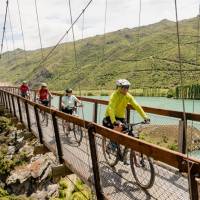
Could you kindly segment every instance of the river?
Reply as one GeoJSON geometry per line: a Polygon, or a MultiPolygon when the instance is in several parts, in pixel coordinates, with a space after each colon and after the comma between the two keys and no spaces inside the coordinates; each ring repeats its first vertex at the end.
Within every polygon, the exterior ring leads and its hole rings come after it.
{"type": "MultiPolygon", "coordinates": [[[[173,99],[162,97],[135,97],[136,100],[140,105],[150,107],[179,111],[183,111],[183,105],[182,100],[178,99],[173,99]]],[[[171,117],[162,116],[148,113],[149,116],[151,120],[151,124],[166,125],[178,125],[179,121],[179,119],[171,117]]],[[[93,104],[91,103],[83,102],[84,108],[83,106],[83,111],[80,107],[78,110],[78,115],[87,120],[88,120],[92,121],[93,113],[93,104]]],[[[185,111],[193,113],[193,107],[194,109],[194,113],[200,113],[200,100],[185,100],[185,111]]],[[[105,112],[106,106],[102,105],[98,105],[98,114],[97,123],[101,124],[105,112]]],[[[132,122],[137,122],[142,120],[135,111],[131,111],[131,115],[130,120],[132,122]]],[[[188,125],[193,126],[196,128],[200,130],[200,122],[194,122],[188,121],[188,125]]],[[[52,101],[52,105],[56,107],[58,107],[58,103],[59,99],[58,97],[54,97],[52,101]]],[[[199,150],[192,152],[191,155],[195,157],[200,159],[200,150],[199,150]]],[[[107,96],[93,96],[92,98],[107,100],[110,98],[107,96]]]]}

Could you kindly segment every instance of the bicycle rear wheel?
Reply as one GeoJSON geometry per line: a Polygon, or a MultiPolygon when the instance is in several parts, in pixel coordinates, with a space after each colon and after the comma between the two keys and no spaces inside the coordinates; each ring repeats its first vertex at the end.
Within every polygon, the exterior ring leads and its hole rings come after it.
{"type": "Polygon", "coordinates": [[[83,136],[83,131],[81,127],[75,124],[73,124],[73,129],[75,140],[78,141],[76,142],[80,144],[82,140],[83,136]]]}
{"type": "Polygon", "coordinates": [[[109,166],[114,167],[118,162],[119,161],[120,149],[119,145],[118,145],[114,143],[109,139],[105,138],[103,138],[102,141],[102,148],[104,156],[106,161],[109,166]]]}
{"type": "Polygon", "coordinates": [[[136,181],[139,186],[145,189],[148,189],[152,187],[154,183],[155,179],[155,170],[152,162],[150,158],[145,155],[135,151],[131,150],[130,156],[130,160],[131,168],[133,175],[136,181]]]}
{"type": "Polygon", "coordinates": [[[66,123],[69,123],[64,120],[62,120],[62,122],[63,132],[68,136],[70,132],[70,128],[69,124],[66,123]]]}
{"type": "Polygon", "coordinates": [[[41,111],[41,121],[40,119],[41,125],[46,126],[48,126],[48,117],[47,113],[46,113],[43,111],[41,111]]]}

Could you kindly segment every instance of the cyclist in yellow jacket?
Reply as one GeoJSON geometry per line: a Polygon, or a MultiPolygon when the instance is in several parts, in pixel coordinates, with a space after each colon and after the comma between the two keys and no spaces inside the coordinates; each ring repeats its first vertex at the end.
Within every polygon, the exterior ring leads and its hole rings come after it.
{"type": "MultiPolygon", "coordinates": [[[[141,106],[136,102],[133,96],[129,93],[128,92],[129,86],[131,85],[129,81],[125,79],[121,79],[116,81],[116,91],[111,95],[108,106],[107,107],[105,117],[103,120],[103,124],[105,127],[113,129],[121,132],[124,129],[126,129],[126,122],[125,118],[126,110],[127,105],[130,104],[140,115],[144,120],[147,124],[151,121],[150,120],[143,110],[141,106]]],[[[106,150],[108,154],[111,150],[112,151],[114,152],[117,146],[115,142],[111,141],[110,142],[106,150]]],[[[123,161],[125,165],[130,164],[128,160],[125,158],[123,161]]],[[[126,158],[128,153],[129,152],[126,152],[126,158]]]]}
{"type": "Polygon", "coordinates": [[[116,89],[112,95],[111,95],[108,106],[107,107],[105,117],[103,120],[103,125],[107,127],[112,129],[117,126],[119,131],[122,130],[122,124],[126,123],[125,118],[126,108],[129,103],[140,115],[144,120],[145,122],[149,122],[150,120],[143,110],[141,106],[136,102],[133,96],[129,93],[128,94],[129,86],[131,85],[129,81],[125,79],[120,79],[116,81],[116,89]]]}

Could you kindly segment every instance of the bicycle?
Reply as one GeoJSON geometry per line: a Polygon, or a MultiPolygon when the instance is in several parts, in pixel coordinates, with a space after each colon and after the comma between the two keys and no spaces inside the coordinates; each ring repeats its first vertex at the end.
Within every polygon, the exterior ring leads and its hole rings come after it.
{"type": "MultiPolygon", "coordinates": [[[[48,116],[46,112],[41,110],[40,109],[40,114],[41,116],[40,121],[41,125],[42,125],[47,127],[48,125],[48,120],[49,122],[48,117],[48,116]]],[[[44,102],[43,104],[41,100],[37,98],[36,101],[40,104],[46,106],[50,106],[48,104],[44,105],[44,102]]]]}
{"type": "Polygon", "coordinates": [[[28,92],[24,93],[21,93],[21,97],[25,98],[26,99],[30,100],[30,93],[28,92]]]}
{"type": "MultiPolygon", "coordinates": [[[[83,135],[83,131],[81,127],[80,126],[73,123],[67,122],[66,120],[62,120],[62,123],[63,131],[66,135],[68,137],[71,131],[73,132],[74,136],[75,139],[78,144],[79,144],[79,146],[82,141],[83,135]]],[[[77,116],[78,116],[77,113],[77,107],[82,107],[82,105],[78,106],[73,107],[72,115],[77,116]]]]}
{"type": "MultiPolygon", "coordinates": [[[[151,159],[142,153],[131,150],[130,153],[130,164],[132,173],[135,179],[137,184],[142,188],[144,189],[148,189],[152,187],[154,183],[155,179],[155,171],[153,163],[151,159]]],[[[130,150],[126,147],[123,149],[122,145],[115,143],[109,139],[105,138],[103,138],[102,143],[103,152],[105,159],[107,163],[110,167],[114,167],[120,161],[125,161],[129,151],[130,150]]],[[[145,122],[138,122],[140,123],[131,124],[127,124],[126,127],[125,133],[128,133],[128,135],[137,138],[139,138],[139,132],[133,130],[133,127],[140,124],[145,124],[145,122]]]]}

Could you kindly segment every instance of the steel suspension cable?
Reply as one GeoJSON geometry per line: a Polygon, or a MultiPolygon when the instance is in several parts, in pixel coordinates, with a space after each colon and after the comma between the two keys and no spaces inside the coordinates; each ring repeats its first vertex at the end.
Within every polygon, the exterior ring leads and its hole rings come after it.
{"type": "Polygon", "coordinates": [[[37,0],[34,0],[35,5],[35,9],[37,20],[38,33],[40,42],[41,56],[41,61],[44,57],[43,51],[42,40],[41,33],[39,19],[38,11],[37,0]]]}
{"type": "MultiPolygon", "coordinates": [[[[89,142],[88,137],[85,137],[86,143],[86,149],[88,156],[87,155],[87,160],[89,167],[90,170],[92,168],[91,166],[90,157],[90,153],[89,142]]],[[[83,12],[82,19],[82,41],[84,37],[85,18],[85,12],[83,12]]],[[[84,122],[84,129],[86,129],[85,118],[84,109],[85,108],[81,107],[82,115],[84,122]]],[[[92,172],[93,171],[89,170],[90,172],[90,177],[92,176],[92,172]]],[[[81,95],[81,92],[80,93],[81,95]]]]}
{"type": "MultiPolygon", "coordinates": [[[[80,80],[80,71],[78,67],[78,63],[77,58],[78,60],[77,56],[77,52],[75,39],[74,28],[72,13],[71,2],[71,0],[68,0],[69,7],[70,13],[70,18],[72,29],[73,43],[74,51],[74,55],[75,69],[77,70],[78,76],[79,82],[78,80],[79,95],[81,96],[80,80]]],[[[84,11],[83,12],[84,14],[84,11]]]]}
{"type": "Polygon", "coordinates": [[[5,34],[5,39],[6,43],[7,55],[7,56],[8,61],[10,57],[8,45],[8,39],[7,41],[6,31],[5,34]]]}
{"type": "Polygon", "coordinates": [[[1,59],[1,55],[3,50],[4,39],[5,35],[6,24],[7,18],[8,8],[8,4],[9,4],[8,0],[6,2],[6,9],[5,14],[3,27],[3,31],[1,45],[0,57],[1,59]]]}
{"type": "MultiPolygon", "coordinates": [[[[198,59],[199,49],[200,33],[200,4],[199,2],[199,7],[197,19],[197,34],[198,38],[197,36],[196,51],[196,59],[195,57],[196,66],[198,66],[198,59]]],[[[193,133],[194,121],[192,120],[190,135],[190,151],[192,151],[192,137],[193,133]]],[[[193,100],[192,108],[192,112],[194,113],[195,105],[195,100],[194,102],[195,98],[195,96],[194,93],[192,98],[193,100]]],[[[195,74],[196,76],[196,73],[195,74]]]]}
{"type": "Polygon", "coordinates": [[[73,22],[72,24],[63,35],[56,44],[49,52],[39,64],[40,65],[45,62],[54,51],[59,45],[62,41],[72,28],[73,25],[78,21],[85,11],[89,6],[93,0],[90,0],[83,10],[82,11],[78,16],[73,22]]]}
{"type": "Polygon", "coordinates": [[[21,11],[20,10],[19,0],[17,0],[18,14],[19,16],[20,26],[22,37],[24,51],[25,61],[25,65],[27,62],[27,58],[25,44],[24,33],[22,23],[21,11]]]}
{"type": "Polygon", "coordinates": [[[139,3],[139,17],[138,30],[138,44],[140,42],[140,38],[141,24],[141,19],[142,5],[142,0],[140,0],[139,3]]]}
{"type": "Polygon", "coordinates": [[[13,26],[12,25],[10,12],[9,5],[8,7],[8,11],[9,21],[11,33],[12,39],[12,44],[15,58],[15,62],[16,60],[16,52],[14,51],[15,49],[15,43],[14,39],[13,26]]]}
{"type": "Polygon", "coordinates": [[[103,34],[104,32],[103,40],[102,55],[102,63],[104,61],[105,53],[105,49],[106,37],[105,33],[106,35],[106,31],[107,19],[107,14],[108,0],[105,0],[105,6],[104,21],[104,30],[103,34]]]}
{"type": "MultiPolygon", "coordinates": [[[[183,82],[182,65],[182,60],[181,56],[180,39],[179,30],[178,13],[177,0],[174,0],[175,9],[176,23],[177,39],[178,56],[180,72],[180,82],[182,89],[183,87],[183,82]]],[[[182,98],[183,114],[183,124],[184,128],[183,126],[185,132],[185,136],[186,150],[187,156],[188,158],[188,154],[187,139],[187,131],[186,118],[185,107],[185,103],[183,95],[182,94],[182,98]]],[[[188,181],[190,184],[188,185],[191,185],[190,170],[189,161],[188,164],[188,181]]],[[[191,199],[191,187],[189,187],[189,191],[190,197],[191,199]]]]}

